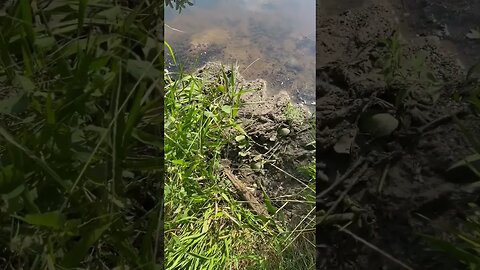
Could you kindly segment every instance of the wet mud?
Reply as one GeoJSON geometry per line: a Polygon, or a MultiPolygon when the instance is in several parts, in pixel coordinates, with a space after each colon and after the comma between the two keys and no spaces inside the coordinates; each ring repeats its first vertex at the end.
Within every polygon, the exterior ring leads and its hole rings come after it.
{"type": "Polygon", "coordinates": [[[317,269],[409,269],[465,269],[460,264],[441,253],[432,250],[421,235],[426,234],[443,238],[447,236],[446,232],[457,227],[466,216],[469,202],[479,201],[479,190],[469,185],[477,180],[467,168],[447,169],[473,151],[456,121],[460,121],[470,131],[478,135],[480,123],[466,102],[452,97],[465,95],[463,83],[466,71],[464,66],[458,59],[458,53],[449,49],[437,35],[414,35],[400,40],[401,49],[395,50],[396,30],[401,29],[397,6],[385,3],[366,3],[360,7],[344,11],[334,16],[319,18],[317,22],[317,110],[317,212],[317,238],[318,252],[317,269]],[[393,71],[386,68],[393,59],[399,59],[402,64],[393,71]],[[365,241],[379,249],[372,248],[365,241]]]}
{"type": "MultiPolygon", "coordinates": [[[[267,91],[267,83],[264,79],[246,80],[241,74],[238,68],[223,67],[227,74],[234,73],[239,88],[251,90],[241,96],[240,105],[237,118],[238,122],[246,134],[245,139],[233,136],[221,155],[228,163],[232,173],[251,194],[255,200],[264,205],[266,200],[270,201],[273,207],[278,208],[284,207],[281,212],[285,214],[286,221],[293,223],[302,216],[310,212],[313,206],[305,204],[306,196],[310,196],[311,202],[314,195],[314,180],[303,168],[313,164],[315,153],[314,115],[304,106],[294,104],[288,93],[284,91],[272,96],[267,91]],[[286,201],[291,201],[285,205],[286,201]]],[[[222,73],[222,65],[214,62],[209,62],[194,73],[205,81],[217,81],[214,77],[222,73]]],[[[227,130],[226,136],[239,135],[237,130],[227,130]]],[[[270,215],[277,215],[269,209],[270,215]]]]}

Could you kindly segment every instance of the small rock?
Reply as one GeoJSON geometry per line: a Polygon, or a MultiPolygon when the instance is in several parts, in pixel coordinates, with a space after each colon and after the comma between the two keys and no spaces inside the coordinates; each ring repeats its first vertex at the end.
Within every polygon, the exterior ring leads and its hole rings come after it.
{"type": "Polygon", "coordinates": [[[288,136],[286,135],[290,134],[290,129],[286,128],[281,128],[278,132],[279,135],[282,136],[288,136]]]}

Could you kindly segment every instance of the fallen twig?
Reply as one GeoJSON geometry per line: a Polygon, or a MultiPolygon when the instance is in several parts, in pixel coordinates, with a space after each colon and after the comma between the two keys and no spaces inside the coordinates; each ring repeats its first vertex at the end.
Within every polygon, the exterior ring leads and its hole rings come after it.
{"type": "Polygon", "coordinates": [[[222,164],[224,173],[229,179],[240,194],[248,203],[254,211],[258,214],[269,217],[269,214],[265,206],[258,201],[252,192],[248,189],[246,185],[241,182],[232,172],[230,168],[229,163],[228,161],[222,160],[222,164]]]}
{"type": "Polygon", "coordinates": [[[175,31],[182,33],[187,33],[183,31],[172,27],[166,24],[164,25],[168,27],[166,28],[168,28],[175,31]]]}
{"type": "Polygon", "coordinates": [[[399,265],[403,267],[405,269],[412,270],[414,269],[399,260],[395,258],[391,255],[374,245],[357,235],[352,232],[346,228],[344,227],[337,226],[339,229],[339,231],[343,232],[351,236],[358,241],[362,243],[373,250],[381,254],[390,260],[399,265]]]}
{"type": "Polygon", "coordinates": [[[433,129],[435,129],[437,127],[450,121],[455,117],[466,114],[468,112],[465,110],[459,110],[451,114],[441,117],[422,126],[417,129],[417,134],[421,134],[433,129]]]}
{"type": "Polygon", "coordinates": [[[378,193],[380,193],[381,195],[385,181],[390,168],[390,162],[389,162],[386,164],[381,177],[378,188],[378,193]]]}
{"type": "Polygon", "coordinates": [[[317,223],[317,225],[318,225],[325,221],[326,219],[336,208],[343,200],[348,193],[358,182],[363,174],[367,171],[369,163],[364,163],[362,167],[358,172],[351,184],[347,187],[337,199],[334,203],[327,211],[324,215],[321,216],[317,223]]]}
{"type": "Polygon", "coordinates": [[[354,171],[357,167],[358,167],[363,163],[365,159],[362,157],[360,157],[341,177],[336,179],[334,183],[317,195],[317,200],[318,200],[324,196],[332,190],[342,182],[348,178],[354,171]]]}

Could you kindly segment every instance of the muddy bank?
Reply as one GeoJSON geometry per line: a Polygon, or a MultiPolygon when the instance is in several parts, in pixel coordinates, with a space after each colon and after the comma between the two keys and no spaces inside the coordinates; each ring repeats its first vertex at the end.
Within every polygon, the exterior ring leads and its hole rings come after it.
{"type": "MultiPolygon", "coordinates": [[[[309,212],[312,208],[311,204],[305,204],[306,196],[314,196],[314,184],[312,178],[303,168],[314,163],[315,146],[313,116],[306,108],[299,105],[294,105],[288,94],[283,92],[273,96],[267,93],[267,82],[261,79],[249,81],[244,79],[237,68],[231,69],[224,66],[227,77],[233,74],[238,85],[238,89],[251,90],[241,96],[240,104],[237,119],[241,127],[245,132],[245,136],[235,130],[226,130],[225,134],[231,138],[230,142],[223,151],[222,156],[233,176],[241,182],[240,193],[247,193],[240,197],[253,196],[248,201],[256,201],[262,204],[261,209],[252,209],[256,212],[273,214],[272,209],[267,209],[263,192],[267,194],[275,209],[284,206],[283,211],[290,220],[309,212]],[[288,200],[293,202],[283,205],[288,200]]],[[[222,82],[222,68],[219,63],[209,62],[194,73],[207,82],[206,89],[212,88],[216,90],[216,85],[222,82]]]]}
{"type": "Polygon", "coordinates": [[[414,269],[463,269],[459,264],[440,253],[431,251],[420,234],[431,234],[445,238],[444,232],[459,225],[466,214],[466,203],[478,200],[478,191],[467,188],[469,183],[477,180],[464,168],[447,172],[450,166],[473,152],[453,118],[453,114],[475,132],[479,132],[480,122],[471,112],[466,102],[452,100],[453,93],[463,96],[465,71],[454,55],[447,50],[436,36],[415,37],[401,42],[394,33],[399,28],[397,14],[391,5],[367,5],[331,17],[317,20],[317,180],[317,208],[320,212],[317,230],[318,258],[318,269],[406,269],[399,264],[373,250],[336,227],[347,225],[347,229],[414,269]],[[332,215],[328,219],[323,217],[325,213],[332,215]]]}

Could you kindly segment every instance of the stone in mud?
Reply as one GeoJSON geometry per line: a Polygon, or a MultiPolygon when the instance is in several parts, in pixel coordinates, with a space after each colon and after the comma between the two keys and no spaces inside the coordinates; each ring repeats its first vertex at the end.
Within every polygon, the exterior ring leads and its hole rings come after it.
{"type": "Polygon", "coordinates": [[[286,136],[290,134],[290,129],[286,128],[281,128],[280,130],[279,128],[278,134],[281,136],[286,136]]]}

